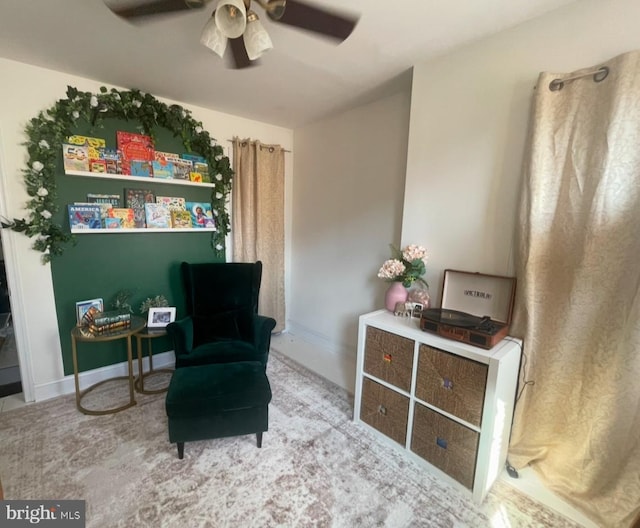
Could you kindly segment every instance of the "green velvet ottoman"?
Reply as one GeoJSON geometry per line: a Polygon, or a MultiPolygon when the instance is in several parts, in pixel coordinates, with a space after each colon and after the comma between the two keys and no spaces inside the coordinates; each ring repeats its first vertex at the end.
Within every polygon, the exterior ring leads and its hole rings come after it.
{"type": "Polygon", "coordinates": [[[183,459],[185,442],[256,433],[258,449],[262,443],[262,433],[268,430],[268,405],[271,400],[272,394],[263,363],[255,361],[241,362],[213,364],[177,368],[173,374],[167,392],[165,406],[168,419],[169,441],[177,444],[179,458],[183,459]]]}

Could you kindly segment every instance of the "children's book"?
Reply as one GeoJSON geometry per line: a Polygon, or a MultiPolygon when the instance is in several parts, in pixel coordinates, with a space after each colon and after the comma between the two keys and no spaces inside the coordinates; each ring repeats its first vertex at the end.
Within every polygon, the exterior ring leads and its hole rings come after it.
{"type": "Polygon", "coordinates": [[[190,181],[200,183],[202,183],[203,179],[201,174],[197,172],[190,172],[190,181]]]}
{"type": "Polygon", "coordinates": [[[80,171],[89,172],[89,156],[88,147],[65,143],[62,146],[64,167],[65,171],[80,171]]]}
{"type": "Polygon", "coordinates": [[[181,197],[161,196],[156,196],[156,202],[161,203],[168,207],[169,211],[176,210],[186,210],[185,202],[185,198],[181,197]]]}
{"type": "Polygon", "coordinates": [[[117,147],[121,154],[121,171],[123,175],[131,175],[131,167],[130,163],[132,160],[143,161],[153,161],[155,157],[154,145],[151,137],[146,135],[122,131],[116,131],[116,135],[117,147]]]}
{"type": "Polygon", "coordinates": [[[192,227],[197,228],[216,228],[215,221],[212,212],[211,204],[200,202],[186,202],[186,210],[190,213],[192,222],[192,227]]]}
{"type": "Polygon", "coordinates": [[[82,205],[68,204],[68,213],[70,228],[71,230],[86,229],[99,229],[102,227],[100,206],[96,204],[87,205],[85,204],[82,205]]]}
{"type": "Polygon", "coordinates": [[[122,218],[114,217],[108,217],[103,219],[105,229],[122,229],[123,225],[122,224],[122,218]]]}
{"type": "Polygon", "coordinates": [[[135,227],[134,213],[133,209],[127,208],[112,208],[110,211],[110,218],[119,218],[121,221],[121,228],[127,229],[135,227]]]}
{"type": "Polygon", "coordinates": [[[142,228],[146,227],[145,203],[156,203],[154,191],[144,189],[126,188],[124,189],[125,203],[126,207],[134,210],[134,220],[136,228],[142,228]]]}
{"type": "Polygon", "coordinates": [[[152,172],[154,178],[167,179],[172,179],[174,171],[173,164],[171,161],[159,161],[155,160],[151,162],[152,164],[152,172]]]}
{"type": "Polygon", "coordinates": [[[171,216],[172,228],[189,228],[193,227],[192,224],[191,215],[189,211],[176,209],[171,211],[171,216]]]}
{"type": "Polygon", "coordinates": [[[179,159],[180,159],[178,154],[176,153],[167,152],[159,151],[155,150],[155,160],[158,161],[173,161],[179,159]]]}
{"type": "Polygon", "coordinates": [[[152,162],[148,161],[134,160],[129,161],[130,175],[132,176],[149,177],[153,177],[152,162]]]}
{"type": "Polygon", "coordinates": [[[113,206],[109,203],[93,203],[88,201],[86,202],[74,202],[73,205],[76,206],[93,206],[97,205],[100,210],[100,216],[101,220],[109,216],[109,211],[113,206]]]}
{"type": "Polygon", "coordinates": [[[97,173],[106,173],[106,164],[105,160],[97,159],[90,159],[89,164],[89,166],[90,172],[97,173]]]}
{"type": "Polygon", "coordinates": [[[103,158],[105,162],[106,170],[107,174],[121,174],[121,169],[120,165],[121,155],[119,150],[106,148],[103,151],[103,158]]]}
{"type": "Polygon", "coordinates": [[[202,180],[204,182],[210,182],[210,178],[208,170],[208,166],[206,162],[205,163],[201,162],[194,162],[194,167],[193,172],[195,172],[201,174],[202,180]]]}
{"type": "Polygon", "coordinates": [[[190,174],[193,169],[193,165],[191,161],[187,160],[178,159],[178,160],[172,160],[174,172],[173,179],[190,180],[190,174]]]}
{"type": "Polygon", "coordinates": [[[79,146],[85,146],[88,148],[89,160],[98,160],[103,159],[103,152],[106,146],[106,142],[105,139],[78,135],[72,135],[67,138],[67,143],[79,146]]]}
{"type": "Polygon", "coordinates": [[[111,194],[107,194],[87,193],[87,202],[94,203],[108,203],[115,207],[122,207],[121,199],[120,195],[111,194]]]}
{"type": "Polygon", "coordinates": [[[203,156],[191,153],[183,153],[181,156],[182,159],[188,160],[194,163],[197,162],[202,163],[206,163],[206,159],[203,156]]]}
{"type": "Polygon", "coordinates": [[[171,218],[169,209],[164,204],[158,203],[145,203],[146,224],[147,228],[171,228],[171,218]]]}

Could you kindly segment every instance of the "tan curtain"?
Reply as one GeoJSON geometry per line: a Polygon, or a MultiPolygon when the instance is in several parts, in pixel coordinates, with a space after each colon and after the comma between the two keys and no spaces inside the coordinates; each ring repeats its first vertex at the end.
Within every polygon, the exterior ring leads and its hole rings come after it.
{"type": "Polygon", "coordinates": [[[260,260],[263,264],[263,271],[259,302],[259,313],[275,318],[277,322],[274,332],[282,331],[285,327],[284,256],[284,151],[279,145],[265,145],[257,141],[233,139],[234,172],[232,199],[232,220],[233,260],[249,262],[260,260]]]}
{"type": "Polygon", "coordinates": [[[517,270],[518,291],[514,324],[515,334],[523,336],[527,361],[524,378],[535,383],[525,387],[517,404],[509,460],[517,468],[530,464],[548,486],[602,526],[629,527],[640,511],[640,51],[619,56],[604,65],[610,69],[607,78],[597,83],[591,75],[565,83],[559,91],[549,90],[551,80],[595,70],[603,65],[565,75],[541,73],[536,92],[521,204],[517,270]]]}

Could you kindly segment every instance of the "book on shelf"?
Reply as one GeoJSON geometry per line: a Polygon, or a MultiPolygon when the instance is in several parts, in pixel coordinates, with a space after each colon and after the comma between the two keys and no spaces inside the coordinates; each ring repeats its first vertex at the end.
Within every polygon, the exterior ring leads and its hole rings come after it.
{"type": "Polygon", "coordinates": [[[101,214],[101,209],[99,204],[84,204],[82,205],[68,204],[68,216],[71,231],[81,229],[85,230],[90,229],[102,229],[101,214]]]}
{"type": "Polygon", "coordinates": [[[211,182],[209,174],[208,165],[206,162],[194,162],[193,167],[193,172],[195,172],[201,174],[202,180],[204,182],[211,182]]]}
{"type": "Polygon", "coordinates": [[[99,327],[118,322],[130,321],[132,315],[128,312],[123,312],[114,310],[114,311],[99,312],[93,315],[92,322],[95,325],[99,327]]]}
{"type": "Polygon", "coordinates": [[[89,172],[89,156],[88,147],[74,144],[63,143],[62,147],[63,163],[65,171],[78,171],[89,172]]]}
{"type": "Polygon", "coordinates": [[[116,131],[116,139],[117,147],[121,154],[121,173],[124,175],[131,175],[131,167],[130,163],[134,160],[139,161],[145,161],[152,162],[155,158],[155,153],[153,141],[150,136],[136,133],[121,131],[116,131]]]}
{"type": "Polygon", "coordinates": [[[172,161],[174,173],[173,174],[173,179],[185,180],[190,181],[190,174],[193,169],[193,165],[191,161],[187,160],[178,159],[172,161]]]}
{"type": "Polygon", "coordinates": [[[106,173],[111,174],[121,174],[121,168],[120,164],[121,158],[121,154],[119,150],[109,148],[105,148],[103,152],[103,158],[105,162],[106,173]]]}
{"type": "Polygon", "coordinates": [[[152,172],[154,178],[165,179],[172,179],[174,171],[173,162],[169,161],[159,161],[155,160],[151,162],[152,164],[152,172]]]}
{"type": "Polygon", "coordinates": [[[152,161],[134,160],[129,161],[130,174],[131,176],[148,177],[153,177],[152,161]]]}
{"type": "Polygon", "coordinates": [[[169,209],[164,204],[154,203],[145,203],[146,227],[149,228],[171,228],[171,218],[169,209]]]}
{"type": "Polygon", "coordinates": [[[194,182],[201,183],[203,182],[203,178],[201,173],[191,171],[189,177],[190,175],[190,181],[194,182]]]}
{"type": "Polygon", "coordinates": [[[185,198],[181,197],[163,196],[156,196],[156,202],[161,203],[167,206],[170,211],[175,210],[186,210],[186,203],[185,198]]]}
{"type": "Polygon", "coordinates": [[[103,173],[103,174],[107,172],[106,165],[106,163],[104,159],[90,159],[89,162],[89,171],[93,173],[103,173]]]}
{"type": "Polygon", "coordinates": [[[192,222],[191,215],[189,211],[176,209],[170,211],[171,215],[171,224],[172,228],[180,229],[183,228],[189,228],[193,227],[192,222]]]}
{"type": "Polygon", "coordinates": [[[105,139],[79,135],[73,135],[68,137],[66,143],[81,146],[86,146],[88,150],[89,160],[99,160],[103,159],[103,152],[106,147],[106,143],[105,139]]]}
{"type": "Polygon", "coordinates": [[[122,229],[123,227],[122,222],[122,218],[114,217],[109,217],[103,218],[103,221],[105,229],[122,229]]]}
{"type": "Polygon", "coordinates": [[[164,161],[168,162],[170,161],[179,160],[180,159],[179,154],[176,153],[159,151],[155,150],[155,160],[158,161],[164,161]]]}
{"type": "Polygon", "coordinates": [[[134,210],[134,222],[136,228],[142,228],[146,227],[145,203],[155,203],[155,195],[153,191],[145,189],[133,188],[124,188],[125,203],[126,207],[134,210]]]}
{"type": "Polygon", "coordinates": [[[101,220],[109,216],[109,211],[113,206],[109,203],[102,203],[80,202],[75,202],[71,205],[78,206],[92,206],[97,205],[100,209],[100,216],[101,220]]]}
{"type": "Polygon", "coordinates": [[[120,227],[124,229],[128,229],[135,228],[134,210],[130,208],[112,208],[110,211],[110,218],[115,218],[120,219],[121,223],[120,227]]]}
{"type": "Polygon", "coordinates": [[[193,163],[205,163],[206,165],[206,158],[200,155],[192,153],[183,153],[180,157],[182,159],[191,161],[193,163]]]}
{"type": "Polygon", "coordinates": [[[107,194],[91,193],[87,193],[87,202],[92,203],[108,203],[115,207],[122,207],[121,196],[118,194],[107,194]]]}
{"type": "Polygon", "coordinates": [[[216,228],[215,220],[212,213],[212,208],[210,203],[202,202],[186,202],[186,209],[190,214],[192,222],[192,227],[197,228],[216,228]]]}

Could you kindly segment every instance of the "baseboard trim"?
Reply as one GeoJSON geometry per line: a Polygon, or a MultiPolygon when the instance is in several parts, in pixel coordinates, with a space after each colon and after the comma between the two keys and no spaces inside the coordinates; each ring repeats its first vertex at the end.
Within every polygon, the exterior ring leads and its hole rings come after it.
{"type": "MultiPolygon", "coordinates": [[[[79,373],[79,382],[81,388],[87,387],[101,381],[115,377],[128,375],[128,362],[124,362],[95,369],[79,373]]],[[[35,401],[38,402],[56,397],[75,393],[75,384],[73,375],[67,375],[63,379],[52,382],[35,386],[35,401]]],[[[169,351],[153,355],[154,369],[163,368],[172,368],[175,364],[175,356],[173,351],[169,351]]],[[[133,369],[134,377],[137,377],[138,367],[138,361],[134,358],[133,365],[133,369]]],[[[143,370],[146,371],[149,367],[148,358],[144,356],[143,361],[143,370]]]]}

